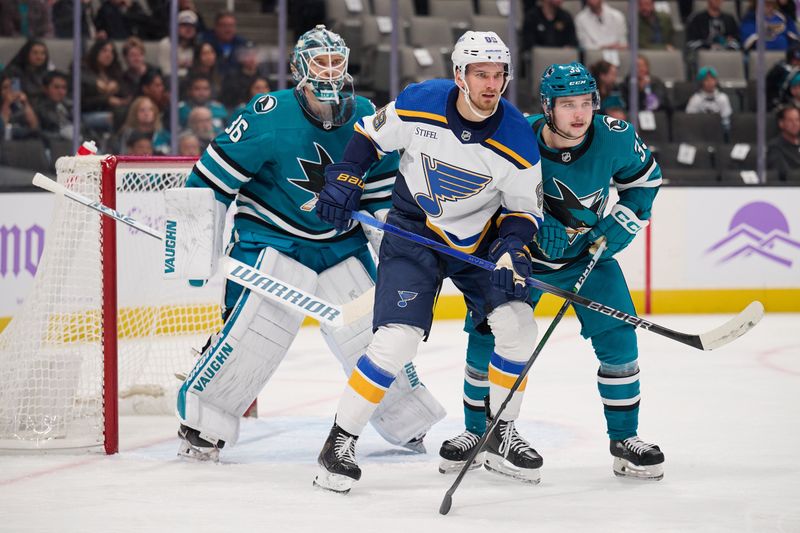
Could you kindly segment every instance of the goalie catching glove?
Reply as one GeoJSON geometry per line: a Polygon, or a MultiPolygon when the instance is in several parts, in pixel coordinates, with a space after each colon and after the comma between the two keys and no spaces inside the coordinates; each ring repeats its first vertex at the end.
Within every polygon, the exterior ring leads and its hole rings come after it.
{"type": "Polygon", "coordinates": [[[520,239],[514,236],[507,236],[496,239],[490,248],[489,255],[490,260],[496,264],[496,268],[490,275],[492,284],[499,289],[516,298],[526,298],[528,291],[525,281],[531,274],[532,267],[530,254],[520,239]]]}
{"type": "Polygon", "coordinates": [[[364,189],[364,183],[357,165],[350,163],[336,163],[327,166],[325,170],[325,184],[319,195],[316,207],[316,214],[322,221],[330,224],[339,231],[345,231],[350,228],[352,223],[351,216],[352,212],[358,210],[360,199],[364,189]]]}
{"type": "Polygon", "coordinates": [[[603,218],[598,223],[587,235],[589,242],[597,242],[601,237],[605,236],[608,245],[602,257],[610,257],[626,248],[639,232],[650,223],[646,220],[642,220],[628,207],[620,202],[613,206],[610,213],[603,218]]]}

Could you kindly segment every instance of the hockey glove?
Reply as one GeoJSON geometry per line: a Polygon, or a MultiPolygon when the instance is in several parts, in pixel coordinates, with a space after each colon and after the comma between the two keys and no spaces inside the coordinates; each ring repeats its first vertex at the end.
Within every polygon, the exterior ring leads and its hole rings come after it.
{"type": "Polygon", "coordinates": [[[528,290],[524,280],[531,275],[532,269],[531,258],[529,253],[520,239],[514,236],[508,236],[494,241],[490,248],[489,257],[497,266],[490,276],[493,285],[516,298],[523,298],[527,295],[528,290]]]}
{"type": "Polygon", "coordinates": [[[549,214],[545,213],[543,221],[534,237],[533,241],[544,256],[552,260],[556,260],[561,258],[569,243],[566,228],[560,221],[549,214]]]}
{"type": "Polygon", "coordinates": [[[339,231],[346,231],[352,223],[351,217],[352,211],[357,210],[364,187],[364,183],[357,166],[350,163],[335,163],[327,166],[325,170],[325,183],[320,193],[316,206],[316,214],[321,220],[330,224],[339,231]]]}
{"type": "Polygon", "coordinates": [[[602,236],[606,236],[607,248],[602,257],[610,257],[621,251],[628,246],[640,230],[648,225],[649,221],[639,219],[637,215],[629,208],[623,204],[617,203],[612,207],[611,212],[598,222],[598,223],[587,235],[589,242],[595,242],[602,236]]]}

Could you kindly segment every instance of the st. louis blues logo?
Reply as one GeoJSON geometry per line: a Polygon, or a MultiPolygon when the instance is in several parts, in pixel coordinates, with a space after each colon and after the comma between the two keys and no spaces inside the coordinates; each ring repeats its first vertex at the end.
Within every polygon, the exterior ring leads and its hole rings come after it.
{"type": "Polygon", "coordinates": [[[481,192],[492,179],[491,177],[470,171],[433,158],[422,153],[422,163],[428,188],[427,194],[418,192],[414,197],[418,205],[430,216],[436,218],[442,214],[442,202],[462,200],[473,196],[481,192]]]}
{"type": "Polygon", "coordinates": [[[409,302],[415,299],[418,295],[418,293],[410,291],[398,290],[398,294],[400,299],[397,303],[397,307],[403,308],[407,307],[409,302]]]}
{"type": "Polygon", "coordinates": [[[323,147],[315,142],[314,144],[317,154],[317,161],[308,160],[298,157],[296,158],[305,176],[305,179],[287,179],[294,185],[312,194],[312,198],[300,206],[300,209],[305,212],[309,212],[314,209],[320,192],[324,185],[324,171],[325,167],[333,162],[332,158],[323,147]]]}

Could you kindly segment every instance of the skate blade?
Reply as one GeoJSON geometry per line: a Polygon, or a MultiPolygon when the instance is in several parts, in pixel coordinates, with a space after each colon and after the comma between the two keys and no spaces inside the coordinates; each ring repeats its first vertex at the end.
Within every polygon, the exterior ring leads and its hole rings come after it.
{"type": "MultiPolygon", "coordinates": [[[[456,461],[440,458],[440,463],[438,469],[441,474],[451,474],[460,472],[466,462],[467,461],[456,461]]],[[[484,463],[485,453],[482,452],[476,456],[468,470],[473,470],[481,467],[484,463]]]]}
{"type": "Polygon", "coordinates": [[[491,454],[487,454],[484,462],[484,466],[488,471],[526,483],[531,484],[539,484],[541,480],[540,472],[539,468],[526,469],[518,467],[501,457],[491,454]]]}
{"type": "Polygon", "coordinates": [[[320,466],[320,470],[313,480],[313,486],[329,491],[341,494],[347,494],[351,490],[354,480],[349,477],[329,472],[324,468],[320,466]]]}
{"type": "Polygon", "coordinates": [[[219,449],[217,448],[208,449],[196,447],[185,441],[182,441],[179,447],[177,454],[179,458],[193,462],[202,462],[219,463],[219,449]]]}
{"type": "Polygon", "coordinates": [[[613,467],[614,474],[618,477],[630,479],[656,481],[663,479],[663,464],[637,466],[630,462],[624,459],[615,457],[613,467]]]}

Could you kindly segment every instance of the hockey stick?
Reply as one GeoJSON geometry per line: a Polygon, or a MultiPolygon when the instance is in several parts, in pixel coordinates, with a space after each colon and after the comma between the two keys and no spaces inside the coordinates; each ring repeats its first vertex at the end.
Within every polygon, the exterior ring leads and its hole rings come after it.
{"type": "MultiPolygon", "coordinates": [[[[447,515],[452,505],[452,497],[470,468],[473,462],[484,446],[495,427],[499,422],[499,417],[529,372],[532,366],[557,325],[561,320],[571,304],[571,300],[566,300],[563,304],[536,347],[533,353],[500,406],[486,430],[471,452],[456,479],[446,493],[439,508],[440,515],[447,515]]],[[[571,292],[576,295],[605,250],[606,244],[605,239],[595,250],[589,262],[573,287],[571,292]]]]}
{"type": "MultiPolygon", "coordinates": [[[[745,309],[722,325],[710,331],[700,334],[689,334],[675,331],[639,317],[632,315],[595,301],[559,288],[532,277],[527,277],[526,284],[537,289],[556,295],[578,305],[627,323],[635,327],[643,329],[698,349],[707,351],[721,347],[741,336],[754,327],[764,315],[763,305],[758,301],[751,302],[745,309]]],[[[495,270],[495,263],[470,255],[420,235],[402,229],[390,224],[381,222],[370,216],[353,211],[352,218],[360,222],[376,227],[394,235],[425,246],[444,254],[472,264],[480,268],[490,271],[495,270]]]]}
{"type": "MultiPolygon", "coordinates": [[[[370,289],[354,300],[340,306],[326,301],[308,292],[258,270],[251,266],[226,256],[220,264],[226,278],[260,295],[330,326],[337,327],[349,324],[361,318],[371,312],[373,306],[374,288],[370,289]]],[[[123,223],[156,239],[163,240],[165,236],[154,229],[139,222],[131,217],[73,191],[37,172],[33,179],[33,184],[48,191],[61,195],[97,211],[110,218],[123,223]]]]}

